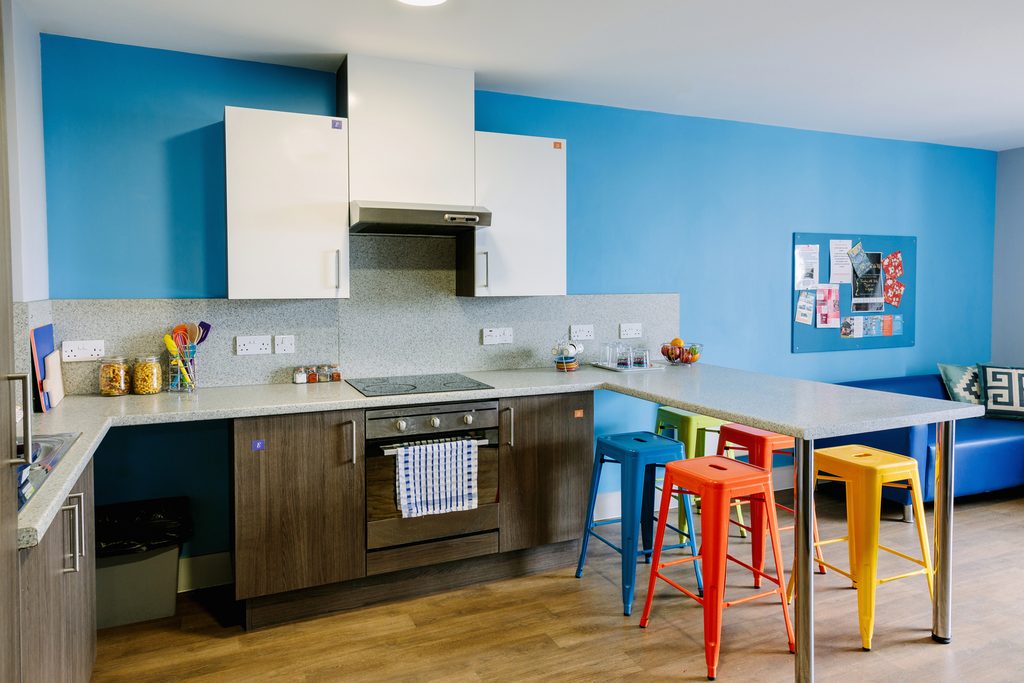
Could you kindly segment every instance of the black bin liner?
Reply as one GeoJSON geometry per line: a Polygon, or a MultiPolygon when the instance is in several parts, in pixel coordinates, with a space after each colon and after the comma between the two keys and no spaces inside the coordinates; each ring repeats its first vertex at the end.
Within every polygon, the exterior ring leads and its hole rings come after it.
{"type": "Polygon", "coordinates": [[[184,543],[192,536],[193,524],[189,509],[188,497],[172,497],[168,498],[96,506],[96,556],[102,558],[137,553],[184,543]]]}

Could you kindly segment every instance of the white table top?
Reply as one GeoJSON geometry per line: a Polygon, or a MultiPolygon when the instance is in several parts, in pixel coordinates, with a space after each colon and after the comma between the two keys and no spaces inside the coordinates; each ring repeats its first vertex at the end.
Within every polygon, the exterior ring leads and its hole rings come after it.
{"type": "Polygon", "coordinates": [[[202,388],[190,395],[163,393],[151,396],[102,397],[96,396],[70,396],[47,415],[36,416],[35,433],[83,432],[40,489],[19,514],[18,548],[35,546],[45,532],[110,427],[349,409],[477,400],[604,389],[804,439],[815,439],[976,417],[985,413],[982,406],[797,380],[703,364],[639,373],[619,373],[585,366],[574,373],[557,373],[553,368],[471,372],[463,373],[495,388],[482,390],[367,398],[345,383],[302,385],[290,384],[202,388]]]}

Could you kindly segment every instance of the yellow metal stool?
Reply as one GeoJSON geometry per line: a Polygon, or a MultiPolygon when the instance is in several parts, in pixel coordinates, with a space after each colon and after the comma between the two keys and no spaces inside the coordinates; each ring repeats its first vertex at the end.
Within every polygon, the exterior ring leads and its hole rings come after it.
{"type": "MultiPolygon", "coordinates": [[[[684,444],[686,458],[700,457],[706,455],[706,434],[710,432],[715,433],[721,425],[728,424],[728,421],[702,415],[669,406],[660,406],[657,412],[655,433],[664,436],[673,436],[666,431],[675,431],[674,438],[684,444]]],[[[688,531],[682,504],[678,509],[678,527],[684,531],[688,531]]],[[[738,522],[745,526],[742,503],[738,502],[734,505],[738,522]]],[[[740,534],[742,538],[747,538],[747,530],[741,527],[740,534]]],[[[695,499],[699,505],[699,499],[695,499]]]]}
{"type": "Polygon", "coordinates": [[[933,570],[929,551],[917,461],[911,458],[885,451],[860,445],[848,445],[817,449],[814,454],[816,479],[845,482],[848,531],[848,536],[820,541],[817,546],[846,541],[848,545],[850,573],[822,560],[823,565],[852,580],[858,594],[858,608],[862,648],[870,651],[874,625],[877,585],[924,573],[931,594],[933,590],[933,570]],[[910,489],[922,559],[915,558],[879,543],[881,496],[883,487],[896,487],[910,489]],[[922,569],[884,578],[878,578],[878,550],[883,550],[919,565],[922,569]]]}

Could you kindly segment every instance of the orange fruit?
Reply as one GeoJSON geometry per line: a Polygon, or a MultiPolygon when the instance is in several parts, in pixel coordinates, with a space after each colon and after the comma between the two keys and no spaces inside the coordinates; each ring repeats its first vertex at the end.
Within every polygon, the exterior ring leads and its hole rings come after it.
{"type": "Polygon", "coordinates": [[[672,339],[670,343],[671,345],[676,347],[680,347],[684,346],[684,343],[682,339],[678,337],[672,339]]]}

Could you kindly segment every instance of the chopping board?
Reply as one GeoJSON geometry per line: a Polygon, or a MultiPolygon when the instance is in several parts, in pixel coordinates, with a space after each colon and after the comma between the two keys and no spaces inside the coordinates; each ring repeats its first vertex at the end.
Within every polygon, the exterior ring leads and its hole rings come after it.
{"type": "Polygon", "coordinates": [[[45,357],[44,364],[45,379],[43,381],[43,389],[45,393],[48,405],[51,409],[60,403],[65,395],[62,373],[61,360],[59,352],[54,351],[45,357]]]}
{"type": "Polygon", "coordinates": [[[30,342],[35,380],[35,388],[34,395],[36,408],[46,413],[50,406],[43,384],[46,377],[45,358],[53,353],[55,349],[53,324],[48,324],[31,330],[30,335],[30,342]]]}

